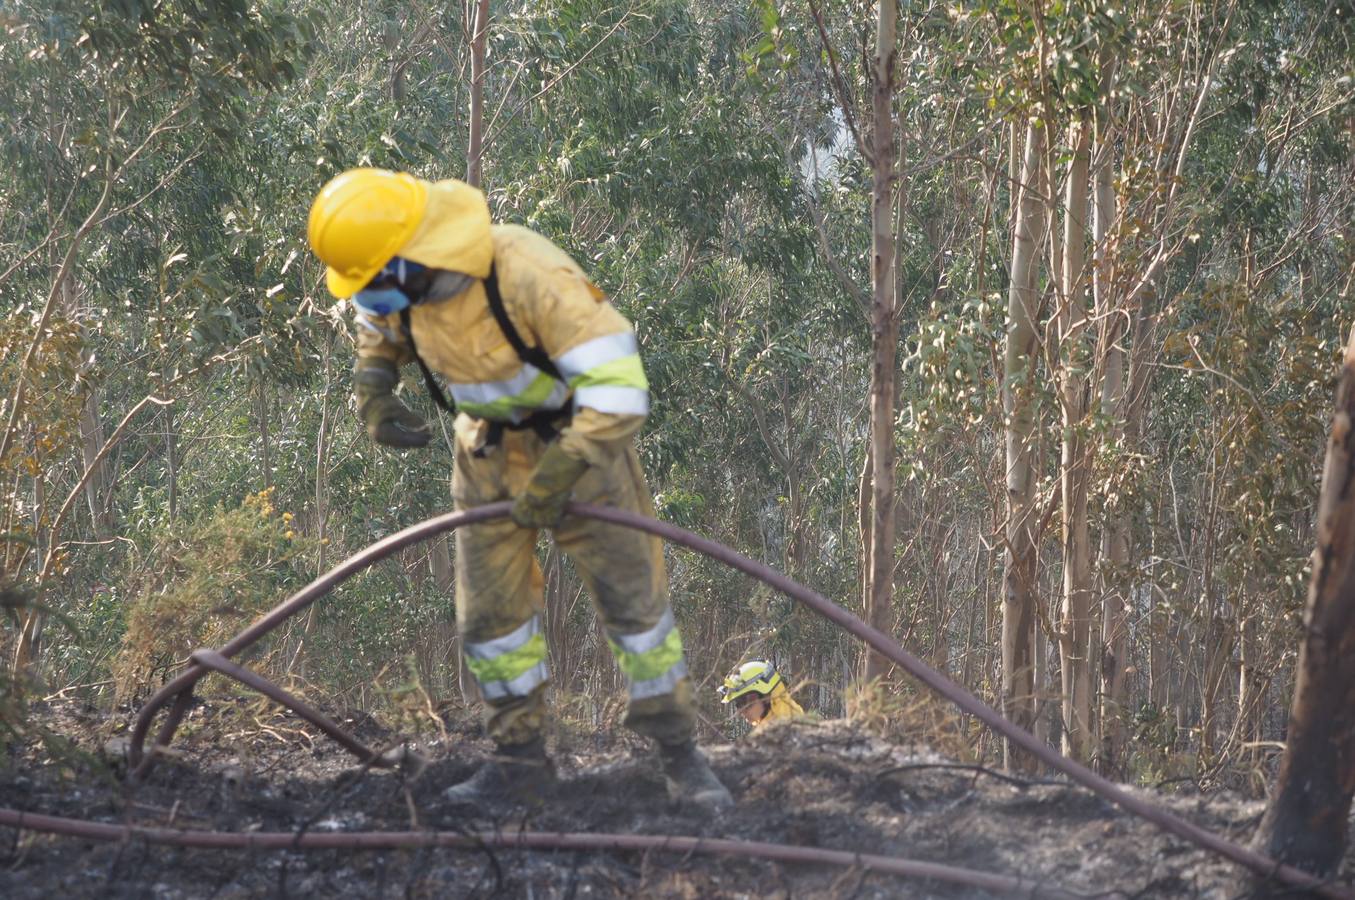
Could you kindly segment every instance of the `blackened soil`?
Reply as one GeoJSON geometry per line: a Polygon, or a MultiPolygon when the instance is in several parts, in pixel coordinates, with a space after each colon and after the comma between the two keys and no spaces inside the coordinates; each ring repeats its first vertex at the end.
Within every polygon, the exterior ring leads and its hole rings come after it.
{"type": "MultiPolygon", "coordinates": [[[[922,748],[892,745],[843,722],[783,724],[737,744],[707,747],[713,766],[737,798],[736,808],[717,817],[670,803],[654,760],[643,750],[600,738],[557,740],[555,755],[565,782],[550,803],[533,809],[510,804],[475,814],[447,807],[440,792],[470,773],[491,749],[469,722],[415,744],[432,761],[417,778],[357,768],[341,748],[251,699],[217,698],[194,707],[174,748],[145,783],[130,789],[117,772],[118,739],[131,713],[109,716],[66,704],[37,710],[37,720],[72,743],[64,750],[37,741],[12,749],[0,776],[0,807],[111,822],[237,831],[532,830],[718,836],[900,856],[1012,875],[1094,896],[1148,898],[1233,897],[1234,873],[1227,865],[1080,790],[1060,783],[1014,783],[990,773],[954,765],[922,748]]],[[[0,897],[75,900],[79,898],[450,897],[601,898],[982,897],[976,890],[852,870],[674,853],[528,851],[230,851],[179,849],[142,843],[103,844],[0,827],[0,897]]],[[[1261,805],[1224,796],[1178,798],[1163,798],[1175,811],[1205,827],[1244,841],[1259,819],[1261,805]]],[[[396,746],[401,738],[368,718],[345,721],[372,746],[396,746]]]]}

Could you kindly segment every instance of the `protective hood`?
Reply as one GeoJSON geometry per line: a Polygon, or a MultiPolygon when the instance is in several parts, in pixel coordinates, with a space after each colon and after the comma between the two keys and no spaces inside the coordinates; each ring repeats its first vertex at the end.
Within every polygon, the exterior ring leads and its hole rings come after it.
{"type": "Polygon", "coordinates": [[[422,218],[411,237],[398,251],[400,257],[429,267],[459,272],[477,278],[485,278],[489,273],[494,257],[489,209],[483,193],[460,180],[448,179],[428,184],[426,204],[422,218]]]}

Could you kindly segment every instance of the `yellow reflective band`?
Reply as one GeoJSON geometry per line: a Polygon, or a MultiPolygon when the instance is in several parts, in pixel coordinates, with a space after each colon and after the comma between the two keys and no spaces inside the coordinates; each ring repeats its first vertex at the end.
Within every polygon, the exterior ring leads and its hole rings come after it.
{"type": "Polygon", "coordinates": [[[655,627],[645,632],[630,635],[608,634],[608,641],[618,666],[626,677],[632,699],[640,699],[670,693],[687,672],[680,634],[674,624],[671,611],[667,611],[655,627]]]}
{"type": "Polygon", "coordinates": [[[546,647],[544,635],[539,633],[532,636],[523,646],[489,659],[477,658],[468,654],[466,663],[480,683],[498,681],[511,681],[526,672],[546,658],[546,647]]]}
{"type": "Polygon", "coordinates": [[[554,361],[564,377],[572,383],[575,378],[600,366],[618,359],[638,354],[638,345],[634,334],[628,331],[602,336],[585,342],[555,357],[554,361]]]}
{"type": "Polygon", "coordinates": [[[639,355],[633,354],[603,363],[569,379],[570,386],[575,388],[607,385],[648,389],[648,384],[639,355]]]}
{"type": "Polygon", "coordinates": [[[488,404],[504,398],[514,397],[522,393],[532,386],[543,373],[529,364],[523,364],[517,373],[512,378],[494,382],[470,383],[450,382],[450,388],[457,402],[463,404],[488,404]]]}
{"type": "Polygon", "coordinates": [[[518,649],[525,645],[542,630],[540,614],[532,616],[522,624],[507,634],[489,640],[473,642],[467,641],[465,651],[468,656],[478,659],[489,660],[518,649]]]}
{"type": "Polygon", "coordinates": [[[548,680],[549,676],[547,663],[543,661],[517,677],[509,680],[493,681],[482,681],[477,677],[477,681],[486,700],[494,700],[527,696],[536,688],[548,680]]]}
{"type": "Polygon", "coordinates": [[[646,631],[628,634],[611,632],[608,638],[628,654],[642,654],[650,651],[661,645],[675,627],[675,620],[671,607],[665,609],[657,623],[646,631]]]}
{"type": "Polygon", "coordinates": [[[669,670],[659,677],[641,682],[631,682],[629,686],[629,695],[632,700],[639,700],[672,693],[678,683],[687,676],[688,672],[685,660],[679,659],[677,663],[669,670]]]}
{"type": "Polygon", "coordinates": [[[479,418],[516,421],[522,417],[522,410],[557,409],[563,406],[568,396],[568,388],[550,376],[528,364],[524,364],[522,371],[512,379],[506,381],[471,384],[451,383],[450,387],[453,397],[464,411],[479,418]]]}
{"type": "Polygon", "coordinates": [[[465,653],[467,665],[481,687],[487,699],[495,699],[507,696],[524,696],[548,678],[546,641],[541,629],[539,616],[534,616],[509,634],[487,641],[465,643],[465,653]]]}

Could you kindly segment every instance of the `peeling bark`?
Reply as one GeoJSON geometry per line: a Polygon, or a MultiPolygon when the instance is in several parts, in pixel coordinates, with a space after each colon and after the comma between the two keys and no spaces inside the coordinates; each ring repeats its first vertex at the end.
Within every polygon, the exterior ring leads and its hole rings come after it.
{"type": "MultiPolygon", "coordinates": [[[[885,633],[892,632],[892,609],[895,523],[894,518],[894,477],[895,463],[894,430],[898,330],[894,232],[896,163],[893,110],[893,86],[896,57],[897,4],[892,0],[881,0],[878,11],[872,94],[873,121],[872,146],[872,308],[871,312],[872,354],[870,398],[870,436],[872,469],[871,502],[871,536],[867,561],[866,620],[885,633]]],[[[889,667],[887,661],[874,652],[867,652],[862,676],[867,681],[883,676],[889,667]]]]}

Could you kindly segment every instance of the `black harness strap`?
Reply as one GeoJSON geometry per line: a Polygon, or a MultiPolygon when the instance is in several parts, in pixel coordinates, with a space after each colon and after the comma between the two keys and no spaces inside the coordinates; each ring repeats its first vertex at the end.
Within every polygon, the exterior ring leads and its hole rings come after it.
{"type": "Polygon", "coordinates": [[[430,369],[418,351],[412,335],[410,306],[400,310],[400,316],[402,331],[409,344],[412,353],[422,373],[428,392],[436,404],[444,410],[451,414],[456,414],[455,404],[446,396],[436,381],[430,369]]]}
{"type": "Polygon", "coordinates": [[[561,382],[566,381],[549,356],[539,347],[528,347],[508,316],[502,296],[500,292],[495,269],[492,264],[488,277],[484,281],[489,308],[504,335],[521,360],[532,365],[561,382]]]}
{"type": "MultiPolygon", "coordinates": [[[[522,362],[530,364],[559,381],[566,381],[549,356],[539,347],[526,345],[507,313],[499,287],[495,270],[492,265],[489,274],[483,281],[490,310],[506,339],[522,362]]],[[[501,443],[503,430],[532,430],[544,441],[548,442],[556,437],[572,415],[567,406],[557,410],[537,410],[520,422],[513,423],[490,420],[485,447],[491,447],[501,443]]],[[[400,311],[401,328],[423,376],[428,392],[436,404],[448,413],[456,414],[455,404],[446,395],[436,381],[431,370],[418,351],[411,329],[411,307],[406,307],[400,311]]]]}

